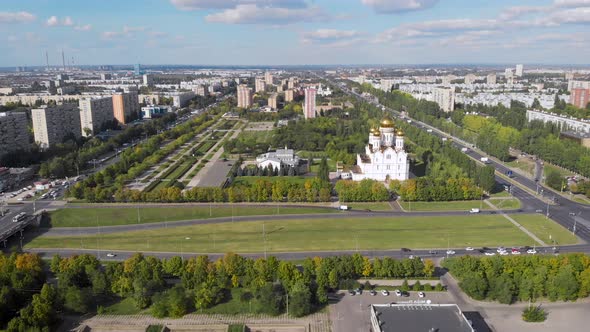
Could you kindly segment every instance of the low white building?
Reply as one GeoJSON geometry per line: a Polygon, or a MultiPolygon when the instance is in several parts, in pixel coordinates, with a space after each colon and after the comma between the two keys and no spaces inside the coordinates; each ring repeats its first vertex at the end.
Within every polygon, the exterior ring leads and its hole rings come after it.
{"type": "Polygon", "coordinates": [[[286,147],[283,149],[278,149],[273,152],[269,152],[259,155],[256,159],[257,166],[261,168],[265,168],[271,166],[276,169],[279,169],[286,166],[293,167],[297,169],[300,174],[302,170],[301,167],[304,162],[305,161],[296,155],[294,149],[289,149],[286,147]]]}

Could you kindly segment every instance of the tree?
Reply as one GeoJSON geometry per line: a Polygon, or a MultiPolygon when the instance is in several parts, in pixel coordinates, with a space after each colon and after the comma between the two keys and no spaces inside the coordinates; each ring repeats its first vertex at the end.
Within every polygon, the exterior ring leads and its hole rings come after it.
{"type": "Polygon", "coordinates": [[[179,285],[177,285],[167,292],[167,297],[168,311],[170,316],[174,318],[178,318],[184,316],[189,310],[189,301],[184,288],[179,285]]]}
{"type": "Polygon", "coordinates": [[[424,262],[423,274],[427,277],[432,277],[434,273],[435,269],[435,265],[433,261],[430,259],[425,259],[424,262]]]}
{"type": "Polygon", "coordinates": [[[466,276],[460,281],[459,285],[464,292],[469,296],[477,300],[483,300],[486,298],[486,294],[488,290],[488,284],[487,279],[474,273],[470,273],[470,274],[466,276]]]}
{"type": "Polygon", "coordinates": [[[67,288],[64,298],[64,307],[69,310],[74,312],[81,313],[88,313],[89,305],[92,300],[92,296],[91,291],[87,288],[80,288],[73,286],[67,288]]]}
{"type": "Polygon", "coordinates": [[[327,161],[327,159],[324,155],[321,160],[319,165],[317,177],[323,182],[329,182],[329,167],[327,161]]]}
{"type": "Polygon", "coordinates": [[[553,170],[549,170],[547,173],[545,181],[547,185],[556,190],[563,190],[565,184],[565,180],[558,172],[553,170]]]}
{"type": "Polygon", "coordinates": [[[293,286],[289,295],[289,313],[296,317],[301,317],[306,315],[310,313],[312,308],[311,301],[311,293],[309,287],[305,285],[302,281],[297,281],[293,286]]]}

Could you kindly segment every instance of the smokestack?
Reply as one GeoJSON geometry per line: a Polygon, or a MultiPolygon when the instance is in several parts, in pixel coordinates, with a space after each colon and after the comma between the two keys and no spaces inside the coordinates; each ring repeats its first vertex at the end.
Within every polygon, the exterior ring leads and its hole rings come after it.
{"type": "Polygon", "coordinates": [[[62,51],[62,59],[63,71],[67,71],[66,70],[65,58],[63,48],[62,51]]]}
{"type": "Polygon", "coordinates": [[[47,49],[45,53],[46,61],[46,71],[49,71],[49,67],[48,54],[47,49]]]}

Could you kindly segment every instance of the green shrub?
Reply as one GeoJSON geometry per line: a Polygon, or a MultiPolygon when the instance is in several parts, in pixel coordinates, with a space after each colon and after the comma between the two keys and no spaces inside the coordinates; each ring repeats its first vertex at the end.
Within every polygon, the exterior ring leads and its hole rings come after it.
{"type": "Polygon", "coordinates": [[[530,306],[524,309],[523,312],[522,317],[525,322],[542,322],[546,320],[547,314],[541,307],[540,305],[536,306],[530,306]]]}

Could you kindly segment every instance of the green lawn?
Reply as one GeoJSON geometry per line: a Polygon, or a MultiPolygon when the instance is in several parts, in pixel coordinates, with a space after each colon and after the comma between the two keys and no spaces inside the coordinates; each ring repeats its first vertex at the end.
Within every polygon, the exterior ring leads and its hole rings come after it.
{"type": "MultiPolygon", "coordinates": [[[[577,238],[569,231],[557,223],[550,219],[547,219],[543,216],[538,214],[536,215],[512,215],[511,217],[525,228],[533,233],[543,241],[548,244],[552,244],[554,240],[558,245],[574,244],[578,243],[577,238]]],[[[532,245],[532,239],[530,243],[532,245]]]]}
{"type": "Polygon", "coordinates": [[[253,141],[257,143],[263,143],[270,142],[271,139],[273,134],[273,131],[259,130],[244,130],[239,134],[237,138],[240,140],[247,141],[253,141]]]}
{"type": "Polygon", "coordinates": [[[372,211],[391,211],[393,210],[391,206],[390,207],[389,202],[352,202],[348,203],[344,202],[346,203],[340,203],[343,205],[347,205],[350,209],[355,210],[363,210],[368,209],[372,211]]]}
{"type": "MultiPolygon", "coordinates": [[[[321,159],[316,159],[315,161],[314,159],[310,167],[310,172],[317,173],[319,169],[319,165],[321,161],[321,159]]],[[[336,170],[336,162],[330,159],[327,159],[328,167],[330,172],[335,172],[336,170]]]]}
{"type": "MultiPolygon", "coordinates": [[[[367,250],[410,248],[446,248],[449,242],[451,247],[512,245],[529,245],[532,241],[529,237],[500,215],[466,215],[462,216],[396,217],[383,217],[377,218],[355,217],[340,219],[315,219],[243,222],[200,225],[115,233],[89,236],[56,237],[40,236],[27,243],[27,248],[75,248],[94,249],[98,246],[102,249],[140,251],[194,252],[204,253],[213,252],[233,252],[242,253],[267,251],[271,252],[368,249],[367,250]],[[263,230],[267,241],[263,240],[263,230]]],[[[531,220],[542,220],[542,216],[530,215],[531,220]]]]}
{"type": "Polygon", "coordinates": [[[544,163],[543,168],[543,174],[546,178],[548,172],[551,170],[556,172],[562,176],[562,177],[571,176],[575,175],[575,173],[561,168],[550,164],[548,163],[544,163]]]}
{"type": "Polygon", "coordinates": [[[332,209],[309,207],[290,207],[286,205],[277,207],[265,206],[248,206],[234,205],[233,209],[228,203],[222,206],[213,204],[210,209],[209,205],[176,207],[143,207],[135,208],[131,207],[103,208],[68,208],[50,212],[52,227],[96,227],[98,222],[100,226],[110,226],[117,225],[134,224],[138,223],[138,213],[139,215],[139,223],[149,223],[193,219],[200,219],[235,216],[290,214],[334,213],[339,211],[332,209]]]}
{"type": "Polygon", "coordinates": [[[488,196],[492,197],[512,197],[508,191],[504,190],[500,191],[493,193],[488,196]]]}
{"type": "Polygon", "coordinates": [[[517,209],[521,207],[521,203],[518,199],[514,198],[508,198],[504,199],[491,199],[490,202],[498,208],[501,209],[517,209]]]}
{"type": "Polygon", "coordinates": [[[144,310],[136,308],[134,301],[131,297],[130,297],[119,300],[120,301],[108,306],[104,306],[104,314],[121,315],[133,315],[141,313],[144,310]]]}
{"type": "Polygon", "coordinates": [[[250,186],[256,182],[257,180],[262,179],[274,183],[275,181],[284,180],[288,181],[290,183],[303,184],[308,179],[313,179],[312,177],[294,176],[275,176],[269,177],[271,176],[239,176],[241,177],[236,177],[231,186],[238,186],[242,185],[246,186],[250,186]]]}
{"type": "Polygon", "coordinates": [[[472,201],[453,201],[431,202],[407,202],[401,201],[399,202],[403,209],[407,211],[454,211],[469,210],[472,208],[480,208],[483,210],[487,210],[491,208],[487,204],[483,203],[479,200],[474,200],[472,201]]]}
{"type": "Polygon", "coordinates": [[[529,162],[516,160],[512,160],[514,161],[504,163],[508,166],[513,168],[517,168],[531,175],[533,175],[535,166],[534,167],[534,162],[529,162]]]}
{"type": "Polygon", "coordinates": [[[578,203],[585,204],[590,204],[590,200],[584,197],[580,197],[577,195],[575,196],[574,196],[572,200],[578,203]]]}

